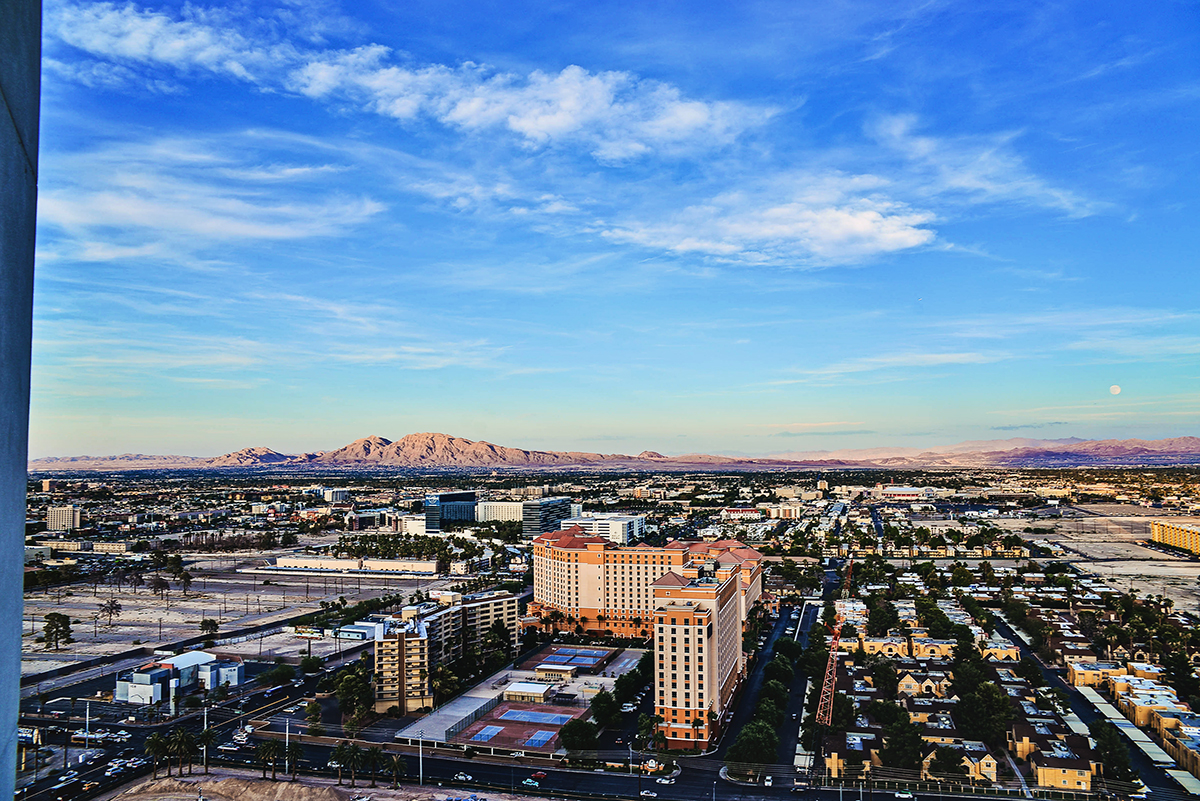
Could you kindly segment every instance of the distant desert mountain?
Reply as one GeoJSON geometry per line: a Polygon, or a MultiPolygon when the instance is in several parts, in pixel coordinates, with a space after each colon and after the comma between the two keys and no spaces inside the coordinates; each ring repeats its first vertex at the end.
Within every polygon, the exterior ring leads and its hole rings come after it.
{"type": "Polygon", "coordinates": [[[131,469],[155,469],[192,468],[205,466],[210,460],[203,457],[125,453],[111,456],[92,456],[88,455],[64,457],[46,457],[29,462],[29,469],[45,471],[50,470],[96,470],[105,471],[131,469]]]}
{"type": "Polygon", "coordinates": [[[630,459],[626,456],[609,456],[597,453],[533,451],[496,445],[438,433],[413,433],[393,442],[378,436],[370,436],[333,451],[326,452],[313,459],[311,463],[323,465],[348,465],[353,464],[404,467],[468,467],[565,465],[630,459]]]}
{"type": "Polygon", "coordinates": [[[759,459],[703,454],[668,456],[650,450],[634,455],[526,450],[437,433],[414,433],[395,441],[372,435],[331,451],[289,455],[264,447],[248,448],[213,458],[127,454],[116,456],[49,457],[30,461],[29,470],[39,472],[82,470],[174,469],[372,467],[449,469],[500,468],[526,469],[673,470],[845,469],[850,468],[931,469],[1165,465],[1200,465],[1200,438],[1190,436],[1158,440],[1036,440],[1020,438],[970,442],[932,448],[870,449],[776,455],[759,459]]]}
{"type": "Polygon", "coordinates": [[[293,461],[296,457],[278,452],[266,447],[250,447],[212,459],[206,460],[206,466],[215,467],[238,467],[276,464],[293,461]]]}

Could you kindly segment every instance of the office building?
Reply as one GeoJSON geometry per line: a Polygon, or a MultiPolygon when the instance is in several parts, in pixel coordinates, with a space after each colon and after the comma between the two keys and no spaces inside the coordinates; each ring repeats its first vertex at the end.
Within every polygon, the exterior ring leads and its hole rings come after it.
{"type": "Polygon", "coordinates": [[[587,534],[604,537],[619,545],[624,545],[644,539],[645,533],[646,519],[645,515],[624,515],[612,513],[589,513],[584,515],[565,519],[561,524],[562,528],[579,527],[587,534]]]}
{"type": "Polygon", "coordinates": [[[81,528],[81,511],[80,507],[73,505],[58,507],[49,507],[47,514],[47,530],[52,531],[70,531],[81,528]]]}
{"type": "Polygon", "coordinates": [[[499,621],[510,634],[509,653],[514,655],[519,647],[518,596],[502,591],[491,591],[465,595],[444,591],[430,593],[431,601],[405,607],[395,615],[371,615],[368,620],[386,623],[386,631],[375,647],[376,711],[386,712],[394,706],[404,714],[416,713],[433,706],[432,673],[437,666],[461,658],[464,648],[481,642],[488,631],[499,621]]]}
{"type": "Polygon", "coordinates": [[[458,492],[430,493],[425,496],[424,506],[425,514],[425,532],[432,534],[440,531],[442,520],[471,522],[475,520],[476,496],[476,491],[460,491],[458,492]]]}
{"type": "Polygon", "coordinates": [[[476,522],[502,521],[506,522],[523,520],[524,503],[520,501],[481,501],[476,504],[476,522]]]}
{"type": "Polygon", "coordinates": [[[744,674],[745,664],[741,643],[743,618],[740,601],[740,571],[720,571],[715,561],[690,564],[682,573],[669,572],[653,583],[655,674],[652,685],[655,696],[655,714],[663,719],[658,729],[665,737],[669,748],[706,749],[718,736],[730,703],[744,674]]]}
{"type": "Polygon", "coordinates": [[[523,621],[525,626],[595,632],[610,630],[617,636],[649,636],[654,602],[653,583],[671,571],[685,576],[685,569],[708,565],[721,580],[735,573],[740,577],[738,599],[741,620],[762,594],[762,555],[738,541],[726,540],[714,542],[671,541],[661,548],[644,545],[621,547],[606,538],[587,534],[577,525],[569,529],[538,537],[533,544],[534,598],[523,621]]]}
{"type": "Polygon", "coordinates": [[[571,500],[566,497],[552,497],[526,501],[523,504],[523,526],[522,535],[527,539],[533,539],[541,535],[560,530],[560,524],[570,516],[571,510],[571,500]]]}
{"type": "Polygon", "coordinates": [[[325,489],[323,492],[323,497],[326,502],[335,503],[346,502],[350,500],[350,491],[347,489],[325,489]]]}

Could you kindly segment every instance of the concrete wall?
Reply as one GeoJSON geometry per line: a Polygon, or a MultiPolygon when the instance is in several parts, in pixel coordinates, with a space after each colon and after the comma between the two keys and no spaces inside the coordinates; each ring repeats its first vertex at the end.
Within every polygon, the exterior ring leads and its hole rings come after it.
{"type": "Polygon", "coordinates": [[[0,123],[0,678],[0,797],[11,798],[15,776],[20,667],[23,576],[26,477],[28,453],[28,415],[40,84],[41,7],[37,0],[5,0],[0,3],[0,123]]]}

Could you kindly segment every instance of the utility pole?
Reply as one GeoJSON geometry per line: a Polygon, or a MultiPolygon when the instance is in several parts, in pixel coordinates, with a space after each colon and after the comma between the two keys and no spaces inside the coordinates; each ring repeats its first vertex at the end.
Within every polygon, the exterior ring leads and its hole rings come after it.
{"type": "Polygon", "coordinates": [[[424,735],[423,730],[417,732],[419,739],[419,784],[423,786],[423,739],[424,735]]]}

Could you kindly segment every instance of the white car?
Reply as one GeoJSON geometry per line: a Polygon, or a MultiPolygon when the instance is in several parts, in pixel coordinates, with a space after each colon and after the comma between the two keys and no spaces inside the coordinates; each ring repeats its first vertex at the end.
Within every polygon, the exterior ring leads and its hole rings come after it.
{"type": "Polygon", "coordinates": [[[675,779],[670,777],[663,777],[656,779],[656,783],[666,785],[671,785],[675,783],[675,779]]]}
{"type": "Polygon", "coordinates": [[[650,798],[656,798],[658,794],[653,791],[649,790],[643,790],[640,794],[641,797],[650,798]]]}
{"type": "Polygon", "coordinates": [[[473,781],[473,777],[467,774],[461,772],[454,775],[454,781],[465,782],[469,782],[473,781]]]}
{"type": "Polygon", "coordinates": [[[908,791],[896,791],[893,796],[897,799],[901,799],[904,801],[911,801],[914,799],[914,795],[908,791]]]}
{"type": "Polygon", "coordinates": [[[773,786],[773,776],[766,776],[763,783],[765,787],[769,787],[773,786]]]}

